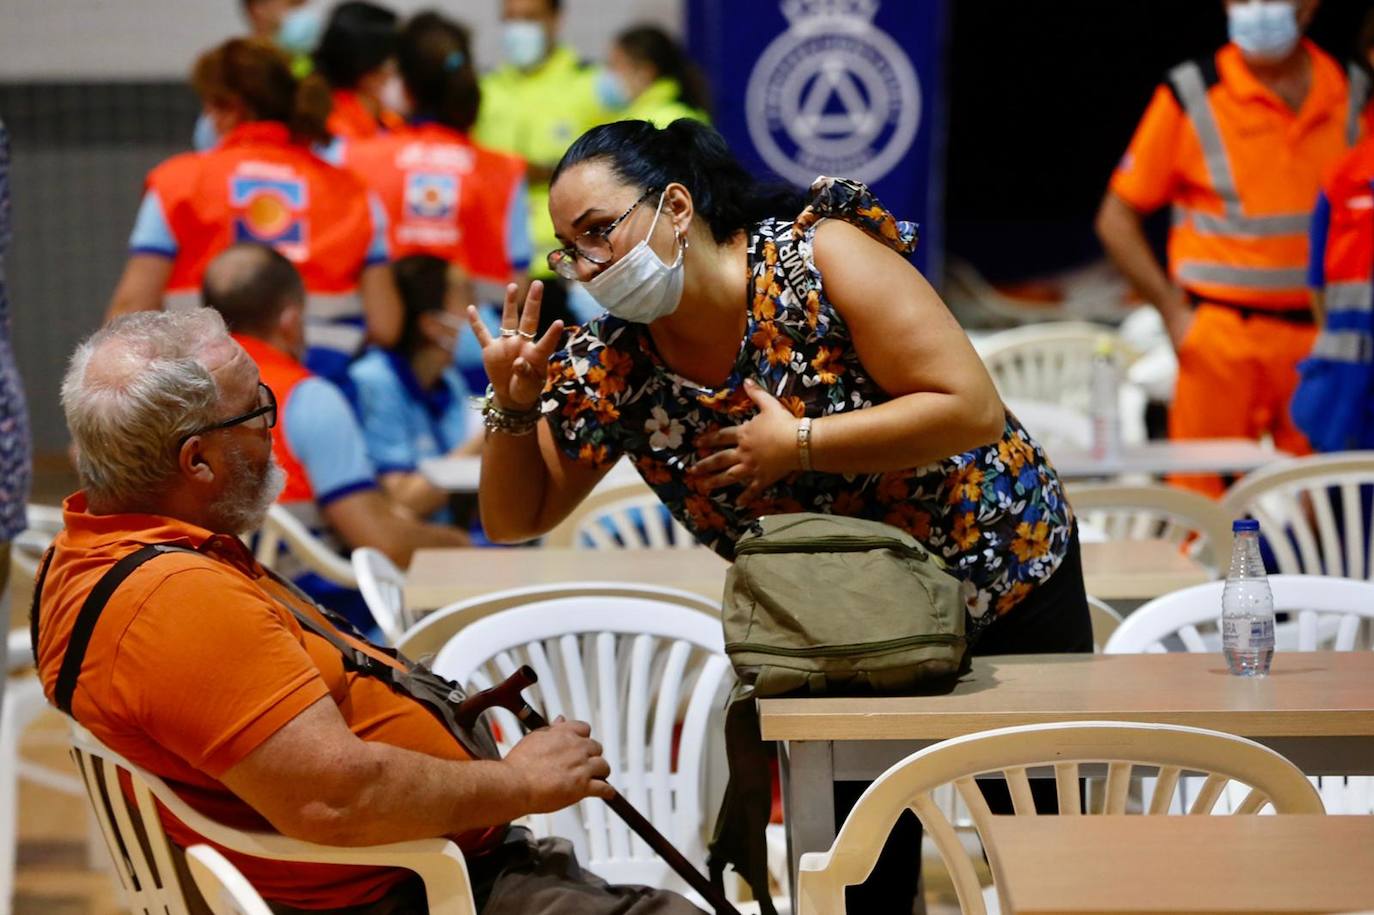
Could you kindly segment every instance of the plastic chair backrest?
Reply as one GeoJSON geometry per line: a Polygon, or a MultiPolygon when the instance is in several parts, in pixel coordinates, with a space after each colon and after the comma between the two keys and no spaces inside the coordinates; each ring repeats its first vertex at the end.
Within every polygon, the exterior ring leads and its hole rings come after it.
{"type": "Polygon", "coordinates": [[[188,911],[171,857],[171,848],[157,811],[158,803],[194,832],[218,846],[243,855],[292,862],[402,868],[418,874],[425,885],[431,915],[477,915],[462,851],[451,841],[439,838],[408,841],[377,846],[341,848],[314,844],[275,834],[240,831],[217,823],[191,808],[161,780],[109,749],[84,728],[71,721],[69,738],[72,753],[118,876],[135,915],[180,915],[188,911]],[[120,788],[121,776],[129,781],[134,804],[120,788]]]}
{"type": "Polygon", "coordinates": [[[273,915],[266,903],[238,869],[227,859],[212,847],[204,844],[196,844],[186,850],[188,868],[203,898],[214,915],[273,915]]]}
{"type": "Polygon", "coordinates": [[[402,635],[395,647],[410,658],[419,659],[434,655],[459,631],[479,619],[514,608],[545,600],[563,597],[613,597],[636,598],[673,604],[706,614],[719,625],[721,610],[718,603],[693,592],[653,585],[621,582],[577,581],[522,587],[500,591],[452,603],[429,613],[402,635]]]}
{"type": "Polygon", "coordinates": [[[595,490],[568,517],[546,536],[545,545],[550,547],[592,549],[656,548],[697,548],[698,543],[688,530],[672,518],[658,497],[641,481],[595,490]]]}
{"type": "Polygon", "coordinates": [[[1070,484],[1067,495],[1080,521],[1105,535],[1110,540],[1133,540],[1156,539],[1175,544],[1217,574],[1224,574],[1229,561],[1231,544],[1231,516],[1219,503],[1191,491],[1164,485],[1070,484]]]}
{"type": "Polygon", "coordinates": [[[357,581],[357,585],[371,614],[390,645],[395,645],[411,622],[404,605],[404,576],[400,569],[381,551],[371,547],[359,547],[351,553],[351,566],[357,581]]]}
{"type": "Polygon", "coordinates": [[[1122,340],[1113,327],[1085,322],[1051,322],[1023,326],[995,333],[981,340],[976,348],[1003,397],[1063,404],[1087,412],[1093,359],[1099,342],[1104,336],[1112,340],[1121,377],[1138,354],[1122,340]]]}
{"type": "MultiPolygon", "coordinates": [[[[1295,617],[1295,623],[1281,624],[1276,635],[1279,650],[1311,651],[1325,649],[1348,651],[1359,647],[1362,620],[1374,620],[1374,582],[1317,575],[1273,575],[1268,577],[1276,612],[1287,612],[1295,617]]],[[[1224,580],[1189,587],[1149,601],[1130,614],[1109,639],[1104,653],[1115,654],[1168,651],[1171,644],[1196,653],[1220,650],[1217,626],[1221,614],[1224,580]]]]}
{"type": "MultiPolygon", "coordinates": [[[[526,663],[536,670],[539,680],[526,697],[551,720],[560,715],[589,722],[612,768],[612,783],[691,860],[705,860],[703,783],[708,716],[722,705],[728,667],[719,619],[679,605],[641,598],[580,596],[549,599],[488,616],[463,628],[436,656],[433,670],[473,689],[489,688],[526,663]]],[[[652,851],[600,802],[587,800],[531,824],[541,834],[570,838],[587,868],[613,883],[636,883],[681,890],[682,882],[652,851]]],[[[520,724],[507,712],[495,712],[503,753],[520,737],[520,724]]]]}
{"type": "Polygon", "coordinates": [[[1122,615],[1107,603],[1092,596],[1087,597],[1093,635],[1094,650],[1099,653],[1103,652],[1109,638],[1121,624],[1123,620],[1122,615]]]}
{"type": "Polygon", "coordinates": [[[11,542],[11,562],[14,582],[30,582],[36,577],[43,554],[56,536],[65,527],[61,507],[29,503],[26,509],[26,528],[17,534],[11,542]]]}
{"type": "Polygon", "coordinates": [[[1374,489],[1374,450],[1305,457],[1274,463],[1243,478],[1226,493],[1221,502],[1232,517],[1252,517],[1258,520],[1280,572],[1329,575],[1374,580],[1374,536],[1369,529],[1371,493],[1374,489]]]}
{"type": "Polygon", "coordinates": [[[993,817],[974,777],[1001,777],[1007,784],[1017,816],[1036,814],[1027,769],[1036,766],[1053,770],[1061,815],[1127,812],[1132,777],[1147,772],[1156,775],[1154,790],[1141,811],[1152,815],[1167,814],[1182,772],[1206,772],[1205,784],[1187,812],[1206,815],[1229,782],[1239,782],[1249,789],[1236,814],[1253,814],[1270,805],[1279,814],[1323,814],[1322,801],[1299,769],[1275,752],[1253,741],[1219,732],[1170,725],[1111,722],[1073,722],[1010,727],[952,738],[913,754],[888,769],[859,797],[829,851],[804,854],[800,860],[797,915],[845,912],[844,887],[864,881],[898,816],[908,808],[918,816],[950,873],[964,915],[984,915],[986,909],[973,863],[932,792],[951,782],[971,814],[993,870],[997,871],[997,847],[988,828],[993,817]],[[1106,764],[1106,786],[1097,809],[1082,811],[1079,778],[1082,764],[1106,764]]]}
{"type": "Polygon", "coordinates": [[[284,546],[298,562],[310,571],[333,583],[347,588],[356,589],[358,585],[353,569],[348,561],[337,554],[284,506],[279,503],[272,505],[257,538],[255,556],[258,562],[267,567],[276,568],[280,549],[284,546]]]}
{"type": "Polygon", "coordinates": [[[1091,447],[1092,425],[1090,417],[1082,411],[1056,403],[1031,399],[1007,397],[1005,404],[1007,408],[1020,422],[1037,442],[1052,452],[1060,448],[1085,449],[1091,447]]]}

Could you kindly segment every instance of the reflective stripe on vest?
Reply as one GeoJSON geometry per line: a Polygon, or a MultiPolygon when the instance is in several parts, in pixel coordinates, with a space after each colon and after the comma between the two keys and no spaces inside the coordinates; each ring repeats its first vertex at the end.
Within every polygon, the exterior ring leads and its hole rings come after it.
{"type": "Polygon", "coordinates": [[[1328,314],[1339,312],[1374,312],[1374,284],[1368,281],[1330,282],[1323,290],[1324,309],[1328,314]]]}
{"type": "Polygon", "coordinates": [[[1186,282],[1226,285],[1257,291],[1278,292],[1305,288],[1306,272],[1303,268],[1274,268],[1242,267],[1195,261],[1181,261],[1176,268],[1177,279],[1186,282]]]}
{"type": "MultiPolygon", "coordinates": [[[[1175,224],[1187,222],[1197,234],[1238,238],[1268,238],[1306,235],[1310,224],[1310,211],[1254,217],[1245,215],[1223,140],[1209,98],[1201,67],[1194,61],[1176,66],[1169,74],[1169,78],[1199,139],[1212,188],[1223,203],[1224,215],[1200,212],[1178,205],[1174,207],[1173,217],[1175,224]]],[[[1275,285],[1272,278],[1236,278],[1212,280],[1251,289],[1277,291],[1303,286],[1305,277],[1300,274],[1292,284],[1275,285]]],[[[1252,268],[1227,268],[1238,272],[1235,276],[1251,272],[1252,268]]],[[[1188,279],[1180,270],[1180,279],[1188,279]]]]}
{"type": "Polygon", "coordinates": [[[1348,66],[1347,73],[1349,97],[1346,131],[1347,144],[1353,147],[1358,142],[1360,131],[1360,116],[1369,98],[1371,86],[1371,79],[1369,73],[1361,67],[1352,63],[1348,66]]]}
{"type": "Polygon", "coordinates": [[[311,292],[306,296],[306,314],[309,319],[331,321],[343,318],[357,318],[363,315],[362,299],[357,292],[333,293],[335,294],[311,292]]]}
{"type": "Polygon", "coordinates": [[[1322,359],[1333,362],[1342,362],[1354,364],[1363,364],[1374,361],[1374,339],[1369,334],[1358,331],[1323,331],[1319,335],[1311,351],[1311,358],[1322,359]]]}
{"type": "Polygon", "coordinates": [[[163,306],[165,311],[186,311],[198,308],[203,304],[199,290],[185,290],[187,291],[167,292],[163,294],[163,306]]]}
{"type": "Polygon", "coordinates": [[[331,350],[352,356],[361,350],[366,332],[362,326],[343,322],[335,323],[308,321],[305,327],[305,339],[308,347],[331,350]]]}

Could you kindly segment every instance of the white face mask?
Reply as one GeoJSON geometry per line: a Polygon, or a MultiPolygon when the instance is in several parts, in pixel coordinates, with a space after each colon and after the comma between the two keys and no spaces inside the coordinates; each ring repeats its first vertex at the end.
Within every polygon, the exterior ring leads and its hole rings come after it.
{"type": "Polygon", "coordinates": [[[399,75],[391,74],[381,88],[378,99],[384,109],[402,116],[407,116],[409,112],[409,99],[403,81],[399,75]]]}
{"type": "Polygon", "coordinates": [[[1258,61],[1277,61],[1287,57],[1297,45],[1302,35],[1297,20],[1295,4],[1287,0],[1250,0],[1246,2],[1228,6],[1228,27],[1230,40],[1241,48],[1247,58],[1258,61]]]}
{"type": "Polygon", "coordinates": [[[546,49],[546,37],[543,25],[538,22],[527,20],[513,20],[504,23],[502,36],[504,56],[508,62],[521,69],[529,68],[540,61],[544,56],[546,49]]]}
{"type": "Polygon", "coordinates": [[[583,285],[587,292],[611,315],[630,322],[647,324],[673,313],[679,305],[684,284],[683,261],[687,241],[675,232],[675,240],[679,242],[676,260],[671,265],[663,263],[649,244],[663,207],[666,191],[660,198],[654,219],[646,236],[625,255],[583,285]]]}

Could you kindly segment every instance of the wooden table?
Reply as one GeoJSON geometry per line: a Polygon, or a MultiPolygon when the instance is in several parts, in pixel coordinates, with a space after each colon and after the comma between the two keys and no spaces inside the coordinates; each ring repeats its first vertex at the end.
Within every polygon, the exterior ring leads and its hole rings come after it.
{"type": "Polygon", "coordinates": [[[707,549],[601,551],[537,548],[452,548],[419,550],[415,554],[406,577],[405,598],[407,607],[419,610],[431,610],[453,602],[515,587],[573,581],[602,581],[657,585],[695,592],[718,603],[722,598],[728,563],[707,549]]]}
{"type": "Polygon", "coordinates": [[[1093,457],[1089,451],[1071,448],[1052,449],[1050,460],[1064,479],[1120,476],[1124,474],[1165,475],[1175,473],[1246,473],[1291,456],[1287,453],[1264,447],[1249,439],[1209,439],[1193,441],[1152,441],[1131,445],[1123,445],[1121,455],[1116,460],[1108,461],[1093,457]]]}
{"type": "Polygon", "coordinates": [[[1374,816],[1165,816],[999,817],[989,832],[996,849],[991,868],[1009,914],[1044,915],[1179,913],[1327,913],[1374,909],[1374,816]]]}
{"type": "Polygon", "coordinates": [[[1102,600],[1148,600],[1180,589],[1211,581],[1213,576],[1196,560],[1182,553],[1176,545],[1160,540],[1136,540],[1081,544],[1083,568],[1087,593],[1102,600]]]}
{"type": "Polygon", "coordinates": [[[1105,720],[1169,723],[1214,729],[1254,739],[1285,755],[1309,775],[1374,775],[1374,652],[1279,653],[1275,657],[1270,678],[1251,679],[1229,676],[1220,654],[1060,655],[982,657],[973,659],[972,670],[948,694],[911,697],[776,699],[760,701],[762,738],[787,742],[783,756],[788,831],[793,867],[802,852],[827,850],[835,837],[833,782],[869,781],[915,750],[947,738],[999,727],[1046,722],[1105,720]]]}

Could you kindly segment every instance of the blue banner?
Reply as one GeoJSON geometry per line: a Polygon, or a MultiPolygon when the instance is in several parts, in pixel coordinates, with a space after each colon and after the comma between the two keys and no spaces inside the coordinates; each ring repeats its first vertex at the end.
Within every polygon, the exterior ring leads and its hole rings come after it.
{"type": "Polygon", "coordinates": [[[898,218],[920,222],[922,239],[914,261],[937,286],[942,259],[943,159],[945,129],[942,55],[946,28],[945,0],[687,0],[688,49],[706,71],[712,86],[715,123],[742,161],[755,174],[805,187],[819,175],[853,178],[867,183],[898,218]]]}

